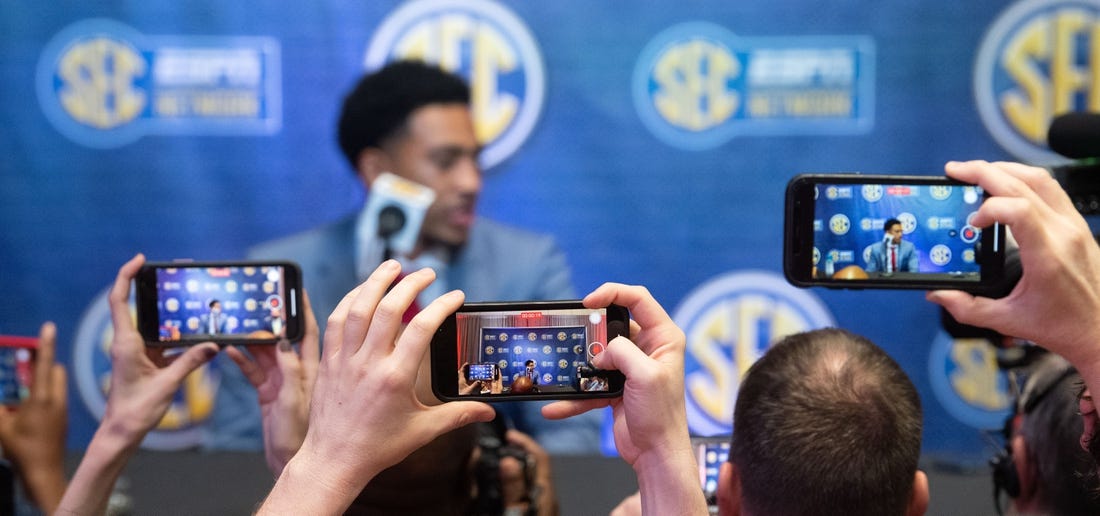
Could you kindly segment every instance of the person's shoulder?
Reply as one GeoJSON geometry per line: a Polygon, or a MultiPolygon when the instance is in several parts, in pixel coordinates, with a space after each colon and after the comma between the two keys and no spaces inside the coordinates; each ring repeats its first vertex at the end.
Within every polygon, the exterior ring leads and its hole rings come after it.
{"type": "Polygon", "coordinates": [[[348,247],[353,238],[356,217],[352,215],[327,224],[296,233],[260,243],[249,248],[247,252],[248,257],[254,259],[299,257],[318,253],[334,244],[348,247]]]}
{"type": "Polygon", "coordinates": [[[514,243],[536,243],[553,244],[555,240],[553,236],[545,233],[541,233],[527,229],[521,228],[483,217],[479,217],[471,229],[470,237],[471,241],[479,239],[498,241],[502,240],[514,243]]]}

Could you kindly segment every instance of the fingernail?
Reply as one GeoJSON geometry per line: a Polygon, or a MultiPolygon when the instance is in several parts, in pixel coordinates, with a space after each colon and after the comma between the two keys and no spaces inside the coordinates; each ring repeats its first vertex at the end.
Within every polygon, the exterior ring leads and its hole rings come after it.
{"type": "Polygon", "coordinates": [[[212,359],[218,354],[219,350],[213,347],[205,347],[203,350],[204,357],[208,360],[212,359]]]}
{"type": "Polygon", "coordinates": [[[292,350],[292,347],[290,341],[284,338],[278,341],[277,345],[279,350],[284,352],[292,350]]]}

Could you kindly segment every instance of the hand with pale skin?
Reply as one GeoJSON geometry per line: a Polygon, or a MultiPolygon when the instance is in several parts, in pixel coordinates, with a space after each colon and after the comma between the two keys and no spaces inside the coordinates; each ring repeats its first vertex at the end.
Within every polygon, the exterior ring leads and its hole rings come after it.
{"type": "Polygon", "coordinates": [[[17,406],[0,409],[0,445],[6,458],[12,462],[31,500],[45,513],[52,513],[56,510],[66,487],[66,481],[63,463],[67,422],[67,388],[65,367],[55,362],[56,338],[56,326],[48,321],[40,329],[28,398],[17,406]]]}
{"type": "Polygon", "coordinates": [[[432,337],[443,320],[461,306],[465,295],[455,290],[432,301],[402,330],[402,315],[420,292],[436,278],[429,268],[411,273],[390,289],[400,272],[400,264],[388,259],[362,284],[346,295],[328,319],[320,365],[313,393],[307,435],[298,453],[288,462],[259,512],[265,514],[335,514],[344,511],[373,477],[441,434],[474,422],[491,420],[496,412],[485,403],[467,401],[428,406],[418,400],[414,391],[418,371],[432,337]]]}
{"type": "Polygon", "coordinates": [[[256,390],[261,411],[265,457],[269,468],[277,479],[287,462],[299,449],[305,437],[308,424],[310,401],[317,374],[320,355],[318,326],[307,295],[303,292],[304,334],[297,351],[289,341],[282,340],[276,345],[259,345],[247,347],[252,359],[236,347],[228,347],[225,351],[256,390]]]}
{"type": "Polygon", "coordinates": [[[643,514],[708,514],[700,483],[687,424],[683,385],[685,336],[645,287],[606,283],[583,299],[585,307],[596,308],[616,304],[627,307],[632,316],[630,339],[620,336],[609,342],[604,352],[592,358],[593,365],[601,369],[617,369],[627,377],[622,398],[560,401],[543,407],[542,414],[549,419],[559,419],[610,405],[613,410],[613,429],[616,447],[621,457],[632,466],[638,478],[643,514]]]}
{"type": "Polygon", "coordinates": [[[972,220],[974,226],[987,227],[995,221],[1009,226],[1018,245],[1023,274],[1010,294],[1000,299],[985,298],[958,291],[935,291],[927,294],[927,299],[943,306],[960,322],[993,329],[1003,334],[1032,341],[1063,356],[1075,366],[1092,391],[1100,388],[1100,250],[1085,219],[1078,213],[1069,197],[1047,170],[1015,163],[972,161],[948,163],[945,167],[948,176],[964,182],[979,185],[993,196],[985,201],[972,220]]]}
{"type": "Polygon", "coordinates": [[[122,470],[145,436],[163,418],[182,383],[189,374],[210,361],[218,353],[218,346],[212,342],[197,344],[170,359],[164,356],[164,348],[147,348],[132,319],[129,301],[131,281],[145,261],[144,256],[139,254],[122,266],[108,295],[113,327],[113,336],[110,348],[111,378],[105,413],[61,502],[56,514],[102,514],[114,484],[122,470]]]}

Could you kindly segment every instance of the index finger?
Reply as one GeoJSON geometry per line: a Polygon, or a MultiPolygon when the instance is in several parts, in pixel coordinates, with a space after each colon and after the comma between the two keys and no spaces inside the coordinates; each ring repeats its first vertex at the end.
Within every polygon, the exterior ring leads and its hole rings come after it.
{"type": "Polygon", "coordinates": [[[303,288],[303,308],[305,316],[305,332],[299,348],[302,360],[302,366],[307,378],[315,378],[320,356],[319,335],[319,328],[316,321],[315,315],[312,310],[308,295],[303,288]]]}
{"type": "Polygon", "coordinates": [[[34,381],[36,385],[45,385],[50,374],[55,361],[56,339],[56,326],[51,322],[46,322],[41,326],[39,334],[34,367],[34,381]]]}
{"type": "Polygon", "coordinates": [[[584,298],[583,303],[586,307],[592,308],[605,307],[612,303],[627,307],[632,317],[643,329],[665,324],[672,324],[672,320],[667,313],[644,286],[636,285],[632,286],[616,283],[605,283],[584,298]]]}
{"type": "Polygon", "coordinates": [[[122,330],[135,331],[129,308],[130,284],[138,271],[145,261],[145,257],[140,252],[121,267],[109,292],[108,299],[114,331],[118,332],[122,330]]]}

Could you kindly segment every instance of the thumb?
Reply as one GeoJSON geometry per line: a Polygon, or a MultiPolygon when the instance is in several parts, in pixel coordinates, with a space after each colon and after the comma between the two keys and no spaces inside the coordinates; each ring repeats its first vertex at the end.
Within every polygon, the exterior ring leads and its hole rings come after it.
{"type": "Polygon", "coordinates": [[[926,292],[926,300],[939,305],[945,309],[958,321],[965,324],[971,324],[977,320],[984,320],[987,316],[979,313],[982,309],[980,299],[966,292],[951,290],[938,290],[926,292]]]}
{"type": "Polygon", "coordinates": [[[186,376],[211,360],[216,356],[219,350],[218,346],[213,343],[204,343],[192,347],[182,354],[177,357],[171,364],[164,368],[165,374],[176,384],[180,384],[186,376]]]}
{"type": "Polygon", "coordinates": [[[613,369],[621,371],[628,380],[634,375],[639,373],[639,368],[650,359],[634,342],[623,336],[619,336],[609,342],[604,351],[593,358],[593,365],[601,369],[613,369]]]}
{"type": "Polygon", "coordinates": [[[470,401],[444,403],[431,408],[429,419],[437,422],[437,428],[440,434],[462,427],[475,422],[489,422],[496,416],[495,410],[486,403],[470,401]]]}

